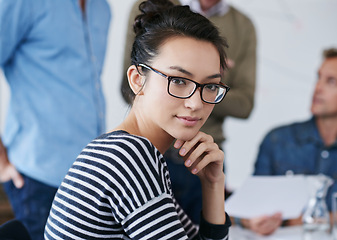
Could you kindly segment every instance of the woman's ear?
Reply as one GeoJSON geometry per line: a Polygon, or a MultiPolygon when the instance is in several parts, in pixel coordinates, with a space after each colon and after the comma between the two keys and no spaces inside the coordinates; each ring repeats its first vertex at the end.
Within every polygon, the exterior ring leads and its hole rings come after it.
{"type": "Polygon", "coordinates": [[[139,69],[137,69],[137,66],[133,65],[129,67],[127,71],[127,75],[130,88],[131,88],[135,95],[139,95],[142,94],[142,89],[144,84],[145,78],[145,76],[141,75],[139,71],[139,69]]]}

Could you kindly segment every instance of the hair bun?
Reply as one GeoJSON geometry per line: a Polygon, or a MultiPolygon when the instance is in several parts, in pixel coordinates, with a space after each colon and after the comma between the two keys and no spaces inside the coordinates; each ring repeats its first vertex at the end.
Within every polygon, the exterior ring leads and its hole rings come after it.
{"type": "Polygon", "coordinates": [[[139,9],[141,13],[135,19],[134,25],[133,27],[134,31],[137,35],[143,32],[146,25],[147,24],[155,19],[159,16],[160,12],[164,11],[174,6],[174,5],[171,1],[167,0],[148,0],[143,2],[139,5],[139,9]]]}

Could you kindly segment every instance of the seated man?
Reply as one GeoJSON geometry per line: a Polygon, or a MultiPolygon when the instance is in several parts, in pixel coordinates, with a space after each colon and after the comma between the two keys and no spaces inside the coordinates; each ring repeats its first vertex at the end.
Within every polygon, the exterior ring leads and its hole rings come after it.
{"type": "MultiPolygon", "coordinates": [[[[311,107],[312,118],[304,122],[295,123],[277,128],[268,133],[261,144],[255,167],[254,175],[284,175],[287,173],[313,175],[321,173],[326,175],[335,180],[337,179],[337,75],[337,49],[329,49],[324,51],[324,59],[318,73],[318,79],[314,90],[311,107]]],[[[245,219],[237,220],[235,222],[260,234],[267,235],[275,231],[282,223],[282,217],[279,212],[271,216],[264,216],[254,219],[245,219]]],[[[332,193],[337,191],[337,180],[328,191],[326,198],[328,208],[331,212],[331,197],[332,193]]],[[[283,223],[290,225],[301,224],[301,218],[294,220],[289,220],[283,223]]]]}

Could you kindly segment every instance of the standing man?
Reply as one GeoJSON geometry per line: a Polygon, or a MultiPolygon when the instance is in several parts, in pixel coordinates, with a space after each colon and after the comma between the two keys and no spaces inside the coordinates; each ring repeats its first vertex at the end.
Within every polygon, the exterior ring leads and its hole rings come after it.
{"type": "MultiPolygon", "coordinates": [[[[243,119],[248,118],[253,108],[254,102],[256,75],[256,36],[254,26],[249,18],[223,0],[171,0],[175,4],[189,5],[192,11],[198,12],[211,20],[218,28],[222,36],[226,38],[230,48],[227,50],[229,71],[224,73],[224,81],[231,89],[227,99],[214,107],[213,111],[201,130],[202,131],[213,136],[214,140],[221,148],[225,139],[223,126],[226,117],[229,116],[243,119]]],[[[201,186],[199,180],[196,176],[189,176],[188,171],[184,166],[182,159],[172,147],[165,155],[171,176],[173,190],[177,200],[186,212],[195,223],[199,223],[199,218],[201,206],[201,186]]],[[[134,37],[132,25],[136,16],[140,13],[138,7],[142,0],[137,0],[133,6],[130,13],[128,29],[125,48],[124,63],[124,72],[122,84],[122,93],[125,100],[129,103],[131,102],[126,74],[127,69],[130,65],[130,57],[132,44],[134,37]]]]}
{"type": "Polygon", "coordinates": [[[0,176],[16,217],[25,225],[34,240],[43,239],[44,228],[55,193],[63,178],[81,150],[90,140],[103,132],[105,127],[105,105],[100,78],[105,55],[110,19],[110,8],[106,0],[0,0],[0,65],[8,82],[11,91],[7,118],[5,128],[0,140],[0,176]]]}

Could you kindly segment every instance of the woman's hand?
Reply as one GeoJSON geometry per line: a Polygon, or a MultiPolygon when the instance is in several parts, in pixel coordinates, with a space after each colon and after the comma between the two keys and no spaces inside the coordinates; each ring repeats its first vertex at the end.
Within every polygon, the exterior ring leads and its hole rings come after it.
{"type": "Polygon", "coordinates": [[[214,142],[212,137],[202,132],[198,132],[198,134],[189,141],[185,141],[177,140],[173,146],[178,149],[180,148],[179,153],[184,159],[186,167],[194,174],[198,175],[201,181],[202,189],[202,213],[205,220],[213,224],[224,224],[226,220],[224,208],[225,182],[225,176],[223,170],[223,166],[224,154],[214,142]]]}
{"type": "Polygon", "coordinates": [[[196,174],[202,181],[206,181],[211,184],[216,183],[220,181],[224,181],[223,177],[224,175],[223,171],[223,167],[224,153],[220,150],[218,146],[214,141],[212,137],[202,132],[198,132],[198,133],[195,137],[188,141],[177,140],[173,146],[178,149],[180,148],[179,153],[184,159],[185,165],[190,170],[192,174],[196,174]]]}

